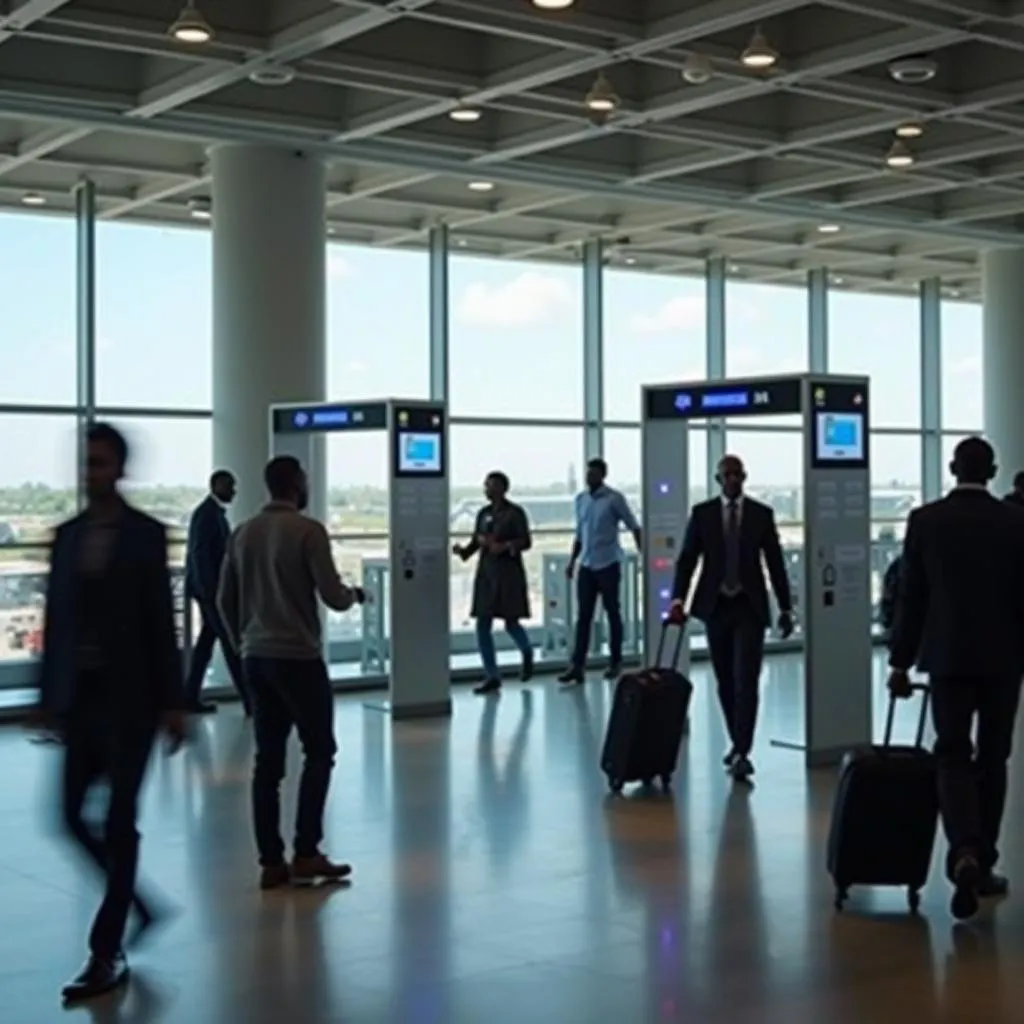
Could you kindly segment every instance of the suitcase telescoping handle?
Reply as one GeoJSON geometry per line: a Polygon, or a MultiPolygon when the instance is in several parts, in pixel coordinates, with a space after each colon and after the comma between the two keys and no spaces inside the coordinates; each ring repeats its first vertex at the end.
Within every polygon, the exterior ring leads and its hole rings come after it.
{"type": "MultiPolygon", "coordinates": [[[[923,746],[926,720],[930,696],[930,689],[927,684],[911,684],[911,692],[920,692],[922,696],[921,708],[915,742],[915,747],[919,748],[923,746]]],[[[887,747],[891,746],[896,704],[898,699],[894,695],[890,697],[882,746],[887,747]]]]}
{"type": "Polygon", "coordinates": [[[686,638],[685,622],[681,622],[667,616],[663,621],[653,668],[668,668],[673,670],[677,667],[683,644],[686,638]],[[671,662],[667,665],[664,664],[663,659],[668,633],[673,628],[677,629],[677,637],[671,662]]]}

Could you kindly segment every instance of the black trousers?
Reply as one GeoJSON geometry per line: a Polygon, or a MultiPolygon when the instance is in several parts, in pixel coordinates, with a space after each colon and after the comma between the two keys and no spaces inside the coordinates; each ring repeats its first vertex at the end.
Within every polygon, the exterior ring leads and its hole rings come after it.
{"type": "Polygon", "coordinates": [[[293,853],[300,858],[316,855],[323,836],[323,814],[337,749],[333,729],[334,697],[326,667],[321,659],[300,660],[247,657],[244,661],[246,683],[253,701],[255,745],[255,759],[252,789],[254,830],[261,866],[274,866],[285,862],[285,847],[280,834],[280,786],[285,774],[288,739],[294,726],[303,749],[304,763],[300,782],[293,853]]]}
{"type": "Polygon", "coordinates": [[[623,628],[620,593],[621,565],[617,562],[600,569],[579,568],[577,572],[577,619],[574,650],[571,661],[572,667],[581,671],[585,665],[597,602],[600,597],[608,622],[610,663],[616,667],[622,662],[623,628]]]}
{"type": "Polygon", "coordinates": [[[135,891],[139,842],[137,827],[138,798],[155,739],[155,722],[134,723],[125,719],[104,693],[104,680],[87,673],[79,682],[80,701],[65,723],[64,734],[62,786],[62,816],[67,831],[84,853],[105,875],[105,894],[88,938],[91,952],[98,957],[111,957],[122,949],[127,919],[133,905],[143,919],[152,916],[149,906],[135,891]],[[84,819],[83,809],[90,790],[101,781],[109,788],[109,799],[102,829],[84,819]]]}
{"type": "Polygon", "coordinates": [[[1007,763],[1010,755],[1021,684],[1017,677],[933,676],[931,680],[932,715],[936,733],[935,755],[937,759],[940,808],[949,847],[947,871],[951,879],[958,860],[966,854],[977,858],[983,870],[992,870],[998,859],[998,841],[1007,793],[1007,763]],[[972,743],[972,729],[977,718],[976,745],[972,743]]]}
{"type": "Polygon", "coordinates": [[[720,596],[705,623],[708,646],[717,682],[719,700],[728,736],[735,752],[743,757],[749,755],[753,745],[759,706],[759,681],[763,661],[765,625],[746,596],[741,593],[733,597],[720,596]]]}
{"type": "Polygon", "coordinates": [[[202,627],[193,647],[186,684],[187,699],[193,706],[199,702],[204,679],[210,663],[215,643],[220,642],[229,673],[247,711],[251,708],[241,661],[228,637],[218,610],[212,602],[197,601],[200,611],[202,627]]]}

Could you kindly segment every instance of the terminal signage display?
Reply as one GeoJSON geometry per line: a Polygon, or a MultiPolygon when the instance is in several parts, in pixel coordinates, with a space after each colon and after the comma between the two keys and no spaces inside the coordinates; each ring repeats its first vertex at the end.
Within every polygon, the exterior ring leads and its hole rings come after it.
{"type": "Polygon", "coordinates": [[[387,426],[387,403],[340,403],[336,404],[281,408],[274,410],[274,433],[338,432],[343,431],[384,430],[387,426]]]}
{"type": "Polygon", "coordinates": [[[645,415],[648,420],[682,419],[701,419],[725,417],[793,414],[801,412],[801,382],[799,378],[768,378],[761,380],[725,385],[710,383],[681,389],[677,387],[651,388],[647,390],[645,415]]]}

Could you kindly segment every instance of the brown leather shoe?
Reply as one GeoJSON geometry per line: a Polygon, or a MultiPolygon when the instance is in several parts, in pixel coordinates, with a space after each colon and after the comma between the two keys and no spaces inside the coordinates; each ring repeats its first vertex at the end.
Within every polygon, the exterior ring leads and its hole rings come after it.
{"type": "Polygon", "coordinates": [[[261,869],[260,884],[260,889],[264,891],[276,889],[289,884],[291,880],[291,872],[287,864],[266,865],[261,869]]]}
{"type": "Polygon", "coordinates": [[[291,880],[294,885],[312,885],[322,882],[338,882],[348,879],[352,871],[351,865],[342,863],[338,864],[331,861],[323,854],[319,852],[309,857],[302,857],[296,856],[293,860],[291,868],[291,880]]]}

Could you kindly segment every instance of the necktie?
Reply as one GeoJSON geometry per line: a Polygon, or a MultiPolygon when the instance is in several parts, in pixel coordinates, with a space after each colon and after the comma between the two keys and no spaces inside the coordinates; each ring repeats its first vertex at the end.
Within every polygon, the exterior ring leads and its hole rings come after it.
{"type": "Polygon", "coordinates": [[[740,552],[739,509],[737,500],[732,500],[728,503],[725,533],[725,568],[723,584],[724,589],[730,593],[738,592],[740,588],[740,552]]]}

